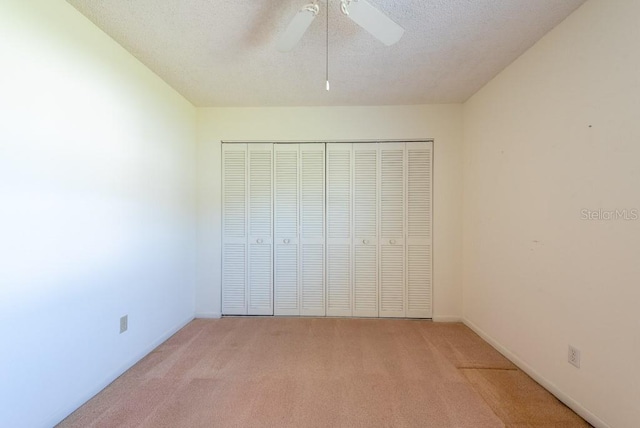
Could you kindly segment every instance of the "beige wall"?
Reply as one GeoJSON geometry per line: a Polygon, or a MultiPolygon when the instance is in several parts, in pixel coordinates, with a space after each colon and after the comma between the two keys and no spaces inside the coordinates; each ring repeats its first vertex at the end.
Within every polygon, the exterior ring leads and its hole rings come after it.
{"type": "Polygon", "coordinates": [[[51,427],[114,379],[194,315],[196,109],[72,7],[63,1],[39,0],[1,0],[0,5],[0,338],[0,427],[51,427]],[[119,317],[129,315],[129,331],[119,335],[119,317]]]}
{"type": "MultiPolygon", "coordinates": [[[[640,253],[640,220],[585,220],[583,210],[640,210],[640,2],[633,0],[590,0],[475,95],[464,105],[464,318],[473,326],[596,424],[630,428],[640,426],[640,253]],[[567,363],[567,348],[570,343],[582,351],[582,367],[577,369],[567,363]]],[[[635,218],[634,212],[627,211],[628,218],[635,218]]]]}
{"type": "Polygon", "coordinates": [[[4,0],[0,4],[0,153],[0,237],[0,334],[8,345],[0,355],[4,373],[0,387],[0,425],[53,425],[193,315],[204,316],[220,315],[221,140],[286,140],[435,139],[434,218],[434,319],[449,320],[461,318],[596,425],[618,427],[640,426],[640,316],[640,220],[583,220],[584,210],[626,210],[630,218],[640,206],[640,25],[640,2],[633,0],[590,0],[463,105],[365,107],[245,108],[196,109],[65,2],[4,0]],[[194,292],[195,176],[197,169],[198,239],[197,284],[194,292]],[[579,370],[566,363],[568,343],[582,350],[582,366],[579,370]],[[130,328],[126,335],[117,335],[118,317],[128,312],[130,328]]]}
{"type": "Polygon", "coordinates": [[[199,113],[199,161],[200,205],[198,282],[196,312],[199,316],[217,316],[220,312],[221,182],[221,140],[334,140],[435,138],[434,191],[434,318],[442,320],[459,319],[461,315],[461,268],[462,136],[461,105],[435,105],[429,106],[284,108],[223,108],[201,109],[199,113]]]}

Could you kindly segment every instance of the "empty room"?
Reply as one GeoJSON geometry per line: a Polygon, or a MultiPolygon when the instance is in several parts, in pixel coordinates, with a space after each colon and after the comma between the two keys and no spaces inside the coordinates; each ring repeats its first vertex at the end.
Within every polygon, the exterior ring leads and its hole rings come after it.
{"type": "Polygon", "coordinates": [[[0,427],[418,427],[637,428],[640,424],[640,113],[640,0],[1,0],[0,13],[0,427]]]}

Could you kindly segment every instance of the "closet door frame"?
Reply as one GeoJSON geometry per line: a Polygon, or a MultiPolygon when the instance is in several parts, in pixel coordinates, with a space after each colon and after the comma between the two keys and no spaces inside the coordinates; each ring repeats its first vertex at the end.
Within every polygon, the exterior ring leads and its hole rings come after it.
{"type": "Polygon", "coordinates": [[[420,318],[433,318],[433,216],[434,143],[432,139],[417,140],[357,141],[351,140],[318,142],[248,141],[222,141],[222,185],[221,294],[221,314],[226,315],[293,315],[365,317],[420,318]],[[323,314],[315,310],[304,313],[302,306],[302,249],[301,200],[302,196],[301,149],[292,147],[308,144],[325,144],[324,157],[325,166],[324,185],[324,275],[323,279],[325,310],[323,314]],[[356,310],[356,248],[357,244],[355,212],[355,144],[375,143],[377,151],[377,198],[376,203],[377,237],[377,313],[356,310]],[[330,309],[330,283],[331,275],[330,246],[339,242],[329,237],[329,145],[339,145],[345,149],[350,146],[350,237],[338,239],[349,243],[349,266],[347,274],[349,285],[348,298],[350,309],[330,309]],[[272,214],[271,218],[272,228],[271,242],[255,236],[250,232],[250,161],[249,146],[256,144],[272,145],[272,214]],[[429,233],[426,239],[422,236],[418,238],[409,235],[409,149],[425,147],[430,151],[429,180],[429,233]],[[297,151],[297,184],[296,231],[295,236],[277,236],[276,223],[278,216],[275,199],[276,195],[276,150],[277,146],[286,147],[285,151],[297,151]],[[403,213],[402,236],[395,237],[383,236],[382,225],[383,150],[400,146],[404,145],[402,167],[402,197],[403,213]],[[244,151],[244,195],[244,238],[226,236],[226,231],[225,155],[226,151],[244,151]],[[251,244],[254,238],[262,240],[261,245],[271,245],[272,274],[271,309],[250,311],[251,244]],[[402,258],[404,262],[402,269],[402,310],[384,310],[383,305],[383,258],[388,247],[402,247],[402,258]],[[295,246],[295,266],[288,266],[289,273],[294,273],[296,286],[295,307],[276,309],[278,254],[277,248],[278,244],[295,246]],[[235,261],[243,260],[244,265],[232,273],[239,278],[240,270],[244,272],[244,288],[241,293],[245,302],[242,309],[239,301],[230,306],[225,307],[234,291],[225,287],[225,276],[229,271],[227,255],[235,261]],[[410,310],[409,275],[421,281],[425,276],[429,278],[428,293],[420,291],[420,300],[429,302],[415,310],[410,310]],[[421,247],[421,254],[427,254],[429,258],[425,265],[429,270],[410,271],[410,249],[411,245],[421,247]],[[228,245],[234,246],[235,253],[228,252],[228,245]],[[244,258],[239,256],[242,251],[244,258]]]}

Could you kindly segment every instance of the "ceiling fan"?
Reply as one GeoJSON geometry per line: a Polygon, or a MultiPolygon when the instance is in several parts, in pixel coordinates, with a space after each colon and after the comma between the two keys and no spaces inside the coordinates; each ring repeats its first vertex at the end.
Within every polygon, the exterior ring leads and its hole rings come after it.
{"type": "MultiPolygon", "coordinates": [[[[342,13],[348,17],[383,43],[388,46],[392,45],[399,41],[404,33],[404,29],[388,17],[366,0],[340,0],[340,6],[342,13]]],[[[282,52],[287,52],[293,49],[305,33],[313,21],[320,11],[318,0],[312,2],[302,7],[294,17],[286,29],[281,35],[277,43],[277,49],[282,52]]],[[[329,0],[327,0],[327,10],[328,6],[329,0]]]]}

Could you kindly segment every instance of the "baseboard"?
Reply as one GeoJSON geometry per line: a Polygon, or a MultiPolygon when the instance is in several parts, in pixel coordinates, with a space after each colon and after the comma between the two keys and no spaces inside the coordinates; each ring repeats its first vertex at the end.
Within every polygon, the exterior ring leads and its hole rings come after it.
{"type": "Polygon", "coordinates": [[[435,316],[435,314],[432,318],[433,322],[440,322],[444,323],[449,322],[461,322],[462,318],[458,316],[435,316]]]}
{"type": "Polygon", "coordinates": [[[526,363],[502,345],[472,322],[463,318],[462,322],[491,345],[503,355],[557,398],[596,428],[610,428],[610,426],[588,410],[575,400],[561,391],[555,384],[541,375],[532,367],[526,363]]]}
{"type": "Polygon", "coordinates": [[[55,426],[88,401],[100,392],[120,376],[143,358],[193,320],[193,317],[189,317],[163,334],[156,340],[142,351],[137,354],[126,363],[109,375],[94,388],[87,392],[81,399],[77,400],[71,405],[62,409],[51,416],[47,421],[43,422],[42,426],[55,426]]]}
{"type": "MultiPolygon", "coordinates": [[[[196,319],[218,319],[222,317],[221,313],[213,312],[198,312],[194,314],[196,319]]],[[[432,319],[433,322],[462,322],[462,318],[458,316],[433,316],[432,319]]],[[[378,317],[370,317],[376,319],[378,317]]],[[[350,316],[345,318],[351,318],[350,316]]],[[[255,317],[254,315],[250,317],[255,317]]]]}
{"type": "Polygon", "coordinates": [[[216,312],[198,312],[195,314],[195,318],[206,319],[217,319],[221,318],[221,314],[216,312]]]}

